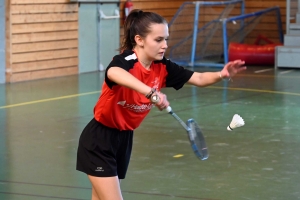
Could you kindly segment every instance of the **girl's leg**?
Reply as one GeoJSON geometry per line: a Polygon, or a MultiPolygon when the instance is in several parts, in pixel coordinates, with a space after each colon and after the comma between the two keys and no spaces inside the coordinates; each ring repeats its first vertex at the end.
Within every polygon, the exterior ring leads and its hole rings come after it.
{"type": "Polygon", "coordinates": [[[120,187],[119,180],[117,176],[113,177],[97,177],[88,175],[88,177],[90,181],[92,184],[92,200],[123,200],[120,187]]]}
{"type": "Polygon", "coordinates": [[[96,192],[96,191],[92,185],[92,196],[91,200],[100,200],[96,192]]]}

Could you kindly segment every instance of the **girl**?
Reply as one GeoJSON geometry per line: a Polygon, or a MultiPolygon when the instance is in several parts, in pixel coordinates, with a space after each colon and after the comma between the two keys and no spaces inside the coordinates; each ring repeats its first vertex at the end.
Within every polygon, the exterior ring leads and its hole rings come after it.
{"type": "Polygon", "coordinates": [[[92,186],[92,200],[122,200],[119,180],[125,178],[130,158],[132,146],[133,130],[137,128],[149,112],[153,104],[161,110],[165,109],[169,104],[165,94],[161,93],[160,89],[164,87],[172,87],[178,90],[186,83],[200,87],[204,87],[215,83],[225,78],[231,78],[237,73],[246,69],[243,61],[239,60],[227,63],[220,72],[211,72],[199,73],[188,70],[172,62],[164,57],[167,47],[168,31],[168,24],[162,16],[152,12],[144,12],[141,10],[133,10],[127,18],[124,27],[124,38],[121,48],[122,53],[115,56],[107,68],[101,94],[99,99],[94,108],[94,118],[87,124],[80,137],[77,156],[77,170],[81,171],[87,174],[92,186]]]}

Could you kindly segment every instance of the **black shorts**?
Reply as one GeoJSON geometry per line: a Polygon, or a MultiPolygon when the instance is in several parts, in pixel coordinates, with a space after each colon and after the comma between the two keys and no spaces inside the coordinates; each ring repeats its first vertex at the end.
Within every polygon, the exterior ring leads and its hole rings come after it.
{"type": "Polygon", "coordinates": [[[133,135],[133,131],[121,131],[117,129],[110,128],[105,126],[94,119],[92,119],[87,125],[84,129],[81,135],[79,140],[79,144],[77,154],[77,162],[76,169],[85,173],[92,176],[101,177],[107,177],[118,176],[119,179],[124,179],[127,171],[131,154],[132,146],[133,135]]]}

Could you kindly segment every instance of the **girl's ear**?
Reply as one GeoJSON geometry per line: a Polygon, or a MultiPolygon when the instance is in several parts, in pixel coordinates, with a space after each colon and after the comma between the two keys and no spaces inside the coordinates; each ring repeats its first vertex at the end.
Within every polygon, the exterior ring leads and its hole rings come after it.
{"type": "Polygon", "coordinates": [[[140,35],[136,35],[134,38],[136,43],[139,47],[143,47],[144,45],[144,40],[143,39],[140,35]]]}

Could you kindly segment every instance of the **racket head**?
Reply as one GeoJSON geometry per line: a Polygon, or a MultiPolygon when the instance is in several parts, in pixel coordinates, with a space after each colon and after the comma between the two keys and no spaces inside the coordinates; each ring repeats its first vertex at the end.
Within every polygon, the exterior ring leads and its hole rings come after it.
{"type": "Polygon", "coordinates": [[[191,146],[195,154],[198,158],[202,160],[206,160],[209,156],[207,147],[204,136],[199,126],[195,121],[194,119],[188,119],[186,123],[189,129],[188,132],[187,130],[189,141],[190,139],[191,146]]]}

